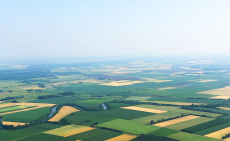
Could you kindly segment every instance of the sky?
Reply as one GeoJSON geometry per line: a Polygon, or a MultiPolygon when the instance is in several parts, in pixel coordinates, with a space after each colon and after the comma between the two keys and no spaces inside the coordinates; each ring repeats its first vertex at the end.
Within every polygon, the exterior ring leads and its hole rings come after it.
{"type": "Polygon", "coordinates": [[[12,1],[8,0],[1,0],[0,5],[0,58],[41,57],[85,57],[108,56],[187,56],[226,55],[230,54],[230,0],[64,0],[16,0],[12,1]]]}

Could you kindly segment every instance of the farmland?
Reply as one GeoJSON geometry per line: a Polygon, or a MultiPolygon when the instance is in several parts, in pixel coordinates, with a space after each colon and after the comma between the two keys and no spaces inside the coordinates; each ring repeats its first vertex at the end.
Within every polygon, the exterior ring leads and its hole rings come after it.
{"type": "Polygon", "coordinates": [[[159,129],[159,127],[154,126],[150,125],[146,125],[136,122],[125,120],[119,119],[115,119],[117,120],[113,120],[108,122],[102,123],[96,126],[99,127],[109,128],[112,129],[122,131],[129,133],[136,134],[145,134],[153,131],[159,129]]]}
{"type": "MultiPolygon", "coordinates": [[[[102,62],[77,62],[73,63],[41,64],[15,70],[0,70],[0,115],[1,123],[0,136],[3,141],[18,140],[24,141],[37,140],[61,140],[74,141],[78,140],[87,141],[100,141],[105,140],[109,141],[126,139],[127,140],[140,140],[144,138],[188,141],[192,138],[196,140],[212,141],[216,140],[214,136],[206,137],[206,135],[220,131],[226,128],[230,127],[230,103],[228,96],[230,76],[227,72],[219,70],[212,70],[209,65],[192,65],[186,62],[176,63],[167,63],[163,61],[156,62],[147,60],[143,63],[128,60],[120,61],[110,61],[102,62]]],[[[227,129],[224,134],[229,132],[227,129]]]]}

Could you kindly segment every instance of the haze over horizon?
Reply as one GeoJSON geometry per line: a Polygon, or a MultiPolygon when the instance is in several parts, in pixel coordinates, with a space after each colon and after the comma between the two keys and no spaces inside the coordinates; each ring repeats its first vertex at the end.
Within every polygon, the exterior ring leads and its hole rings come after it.
{"type": "Polygon", "coordinates": [[[196,0],[177,0],[173,1],[165,0],[158,1],[154,0],[144,0],[146,1],[131,0],[121,1],[123,0],[109,1],[102,0],[94,1],[79,1],[69,0],[70,1],[39,0],[31,1],[25,0],[19,1],[2,1],[0,5],[0,15],[1,19],[0,24],[0,45],[1,49],[0,58],[7,58],[14,57],[18,58],[31,57],[82,57],[105,56],[195,56],[206,56],[228,55],[230,52],[230,18],[230,8],[229,10],[230,1],[226,0],[204,0],[200,1],[196,0]]]}

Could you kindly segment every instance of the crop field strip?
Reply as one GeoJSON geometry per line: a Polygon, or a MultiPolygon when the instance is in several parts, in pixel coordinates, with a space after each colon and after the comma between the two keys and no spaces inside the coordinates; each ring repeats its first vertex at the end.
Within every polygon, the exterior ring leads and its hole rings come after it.
{"type": "Polygon", "coordinates": [[[33,106],[12,106],[8,107],[5,107],[0,109],[0,114],[3,113],[15,111],[20,110],[31,108],[35,107],[33,106]]]}
{"type": "Polygon", "coordinates": [[[137,137],[137,135],[125,134],[118,136],[104,141],[129,141],[137,137]]]}
{"type": "Polygon", "coordinates": [[[178,123],[168,126],[167,127],[167,128],[177,130],[179,130],[190,127],[204,123],[209,121],[214,120],[214,118],[200,117],[186,121],[178,123]]]}
{"type": "Polygon", "coordinates": [[[59,136],[66,137],[74,135],[88,131],[95,129],[96,128],[90,127],[84,127],[86,128],[79,129],[79,130],[68,133],[66,133],[59,136]]]}
{"type": "Polygon", "coordinates": [[[179,102],[173,102],[159,101],[139,101],[142,102],[146,102],[153,103],[166,104],[179,105],[184,106],[182,105],[186,106],[193,105],[191,104],[198,105],[204,105],[207,103],[193,103],[179,102]]]}
{"type": "Polygon", "coordinates": [[[82,133],[77,134],[70,136],[69,136],[65,138],[70,138],[76,140],[90,141],[94,140],[92,141],[99,141],[106,140],[122,135],[122,133],[121,132],[111,131],[113,130],[108,130],[97,128],[96,129],[87,131],[82,133]]]}
{"type": "MultiPolygon", "coordinates": [[[[62,125],[46,123],[42,123],[42,124],[35,126],[31,127],[18,130],[13,130],[13,134],[12,135],[12,130],[1,130],[0,134],[1,138],[1,140],[6,141],[18,140],[22,139],[23,141],[23,139],[37,134],[39,135],[39,134],[48,130],[54,129],[62,126],[62,125]]],[[[28,139],[27,141],[29,141],[28,139]]]]}
{"type": "Polygon", "coordinates": [[[182,132],[178,132],[180,133],[173,134],[169,136],[168,137],[182,141],[218,141],[220,140],[206,137],[193,134],[182,132]]]}
{"type": "Polygon", "coordinates": [[[113,129],[129,133],[134,134],[145,134],[156,130],[160,128],[160,127],[149,125],[145,125],[141,123],[131,121],[127,120],[120,119],[117,119],[107,122],[96,125],[98,127],[102,127],[106,128],[113,129]]]}
{"type": "Polygon", "coordinates": [[[74,125],[68,125],[66,126],[65,126],[52,130],[45,132],[44,133],[55,135],[62,136],[62,137],[66,137],[70,136],[84,132],[95,129],[96,128],[86,126],[74,125]]]}
{"type": "MultiPolygon", "coordinates": [[[[25,125],[27,123],[14,122],[2,121],[2,124],[5,125],[11,125],[16,126],[21,125],[25,125]]],[[[28,122],[27,124],[29,124],[28,122]]]]}
{"type": "Polygon", "coordinates": [[[153,109],[160,110],[165,110],[174,112],[185,113],[189,113],[195,115],[204,115],[212,117],[218,117],[222,115],[222,114],[211,113],[207,112],[196,111],[183,109],[180,109],[180,107],[172,106],[164,106],[148,105],[135,105],[138,107],[153,109]]]}
{"type": "Polygon", "coordinates": [[[207,137],[216,138],[217,139],[221,139],[222,137],[223,136],[230,133],[230,127],[229,127],[222,129],[212,133],[205,135],[207,137]]]}
{"type": "Polygon", "coordinates": [[[59,121],[66,116],[72,113],[80,111],[80,110],[77,109],[69,106],[63,106],[56,115],[49,120],[49,121],[54,122],[58,122],[59,121]]]}
{"type": "Polygon", "coordinates": [[[130,106],[128,107],[120,107],[126,109],[127,109],[140,111],[154,113],[164,113],[168,111],[158,110],[154,109],[144,108],[134,106],[130,106]]]}
{"type": "Polygon", "coordinates": [[[41,107],[43,108],[31,109],[33,110],[24,111],[8,114],[3,115],[5,121],[16,122],[28,123],[34,120],[38,120],[37,119],[42,117],[45,116],[50,113],[50,107],[41,107]]]}
{"type": "Polygon", "coordinates": [[[156,121],[161,120],[162,118],[166,119],[174,117],[179,116],[182,114],[178,112],[174,112],[170,111],[168,112],[159,114],[147,116],[139,118],[133,120],[131,121],[141,122],[139,123],[149,124],[151,120],[156,121]]]}
{"type": "Polygon", "coordinates": [[[183,122],[197,118],[199,118],[199,116],[190,115],[188,116],[183,117],[175,119],[174,119],[167,121],[161,122],[153,125],[156,125],[154,126],[164,127],[178,123],[183,122]]]}

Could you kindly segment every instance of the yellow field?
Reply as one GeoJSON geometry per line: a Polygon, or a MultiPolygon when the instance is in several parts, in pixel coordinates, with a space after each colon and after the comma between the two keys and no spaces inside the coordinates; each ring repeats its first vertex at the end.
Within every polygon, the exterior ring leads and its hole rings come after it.
{"type": "Polygon", "coordinates": [[[117,71],[115,72],[110,72],[113,74],[122,74],[133,73],[137,73],[142,71],[119,71],[121,72],[117,71]]]}
{"type": "Polygon", "coordinates": [[[197,118],[200,116],[188,115],[190,116],[180,117],[182,118],[173,119],[168,121],[162,122],[155,124],[154,123],[155,126],[164,127],[174,124],[186,121],[197,118]]]}
{"type": "Polygon", "coordinates": [[[230,110],[230,108],[224,107],[216,107],[224,110],[230,110]]]}
{"type": "Polygon", "coordinates": [[[193,105],[191,104],[198,105],[204,105],[202,104],[206,105],[206,103],[193,103],[179,102],[172,102],[158,101],[139,101],[142,102],[146,102],[155,103],[166,104],[179,105],[183,105],[181,106],[186,105],[193,105]]]}
{"type": "Polygon", "coordinates": [[[141,80],[137,80],[133,81],[129,80],[113,81],[108,83],[103,83],[99,85],[117,86],[120,86],[131,85],[139,83],[152,82],[158,83],[171,81],[173,80],[165,80],[159,79],[145,78],[141,78],[141,80]]]}
{"type": "Polygon", "coordinates": [[[167,87],[163,88],[159,88],[155,90],[165,90],[172,89],[176,89],[176,87],[167,87]]]}
{"type": "Polygon", "coordinates": [[[3,125],[9,125],[18,126],[20,124],[21,125],[25,125],[26,123],[15,122],[11,122],[3,121],[3,123],[2,121],[3,125]]]}
{"type": "Polygon", "coordinates": [[[143,108],[134,106],[130,106],[128,107],[122,107],[120,108],[127,109],[134,110],[146,112],[155,113],[164,113],[168,111],[158,110],[146,108],[143,108]]]}
{"type": "Polygon", "coordinates": [[[31,86],[20,86],[17,88],[26,89],[32,89],[36,90],[41,89],[45,89],[47,88],[38,87],[37,85],[33,85],[31,86]]]}
{"type": "Polygon", "coordinates": [[[54,122],[58,122],[59,121],[66,116],[72,113],[79,111],[79,110],[70,106],[63,106],[60,110],[54,117],[49,120],[49,121],[54,122]]]}
{"type": "Polygon", "coordinates": [[[18,105],[25,106],[36,106],[36,107],[25,109],[15,111],[0,113],[0,115],[2,115],[14,113],[25,111],[27,111],[40,108],[45,107],[50,107],[54,105],[57,105],[55,104],[40,103],[27,103],[24,102],[20,103],[13,103],[1,104],[0,107],[1,108],[12,106],[18,105]]]}
{"type": "Polygon", "coordinates": [[[65,126],[51,130],[45,132],[43,133],[49,134],[61,136],[65,137],[80,133],[88,131],[94,129],[94,128],[86,126],[74,125],[69,125],[65,126]]]}
{"type": "Polygon", "coordinates": [[[137,137],[137,135],[124,134],[107,140],[104,141],[129,141],[137,137]]]}
{"type": "Polygon", "coordinates": [[[230,86],[227,86],[223,88],[209,90],[205,91],[197,92],[199,94],[208,94],[212,95],[225,96],[230,96],[230,86]]]}
{"type": "Polygon", "coordinates": [[[144,81],[132,81],[125,80],[121,81],[114,81],[109,83],[99,84],[101,85],[114,86],[121,86],[130,85],[138,83],[144,83],[144,81]]]}
{"type": "Polygon", "coordinates": [[[62,85],[64,85],[68,82],[57,82],[55,83],[51,83],[55,86],[62,85]]]}
{"type": "Polygon", "coordinates": [[[85,80],[79,80],[73,81],[69,81],[69,83],[76,84],[79,82],[88,83],[105,83],[103,82],[98,80],[92,79],[89,79],[85,80]]]}
{"type": "Polygon", "coordinates": [[[90,127],[85,127],[85,128],[78,130],[68,133],[60,135],[60,136],[65,137],[71,136],[74,135],[88,131],[95,129],[96,128],[90,127]]]}
{"type": "Polygon", "coordinates": [[[33,107],[35,108],[31,108],[20,110],[8,112],[0,113],[0,115],[2,115],[14,113],[25,111],[27,111],[40,108],[42,107],[33,107]]]}
{"type": "Polygon", "coordinates": [[[211,99],[229,99],[230,97],[230,96],[216,96],[214,97],[209,98],[211,99]]]}
{"type": "Polygon", "coordinates": [[[205,135],[207,137],[216,138],[217,139],[221,139],[222,137],[223,136],[229,133],[230,133],[230,127],[228,127],[223,129],[222,129],[218,131],[205,135]]]}
{"type": "Polygon", "coordinates": [[[202,81],[202,79],[195,82],[209,82],[218,81],[216,80],[207,80],[203,79],[202,81]]]}

